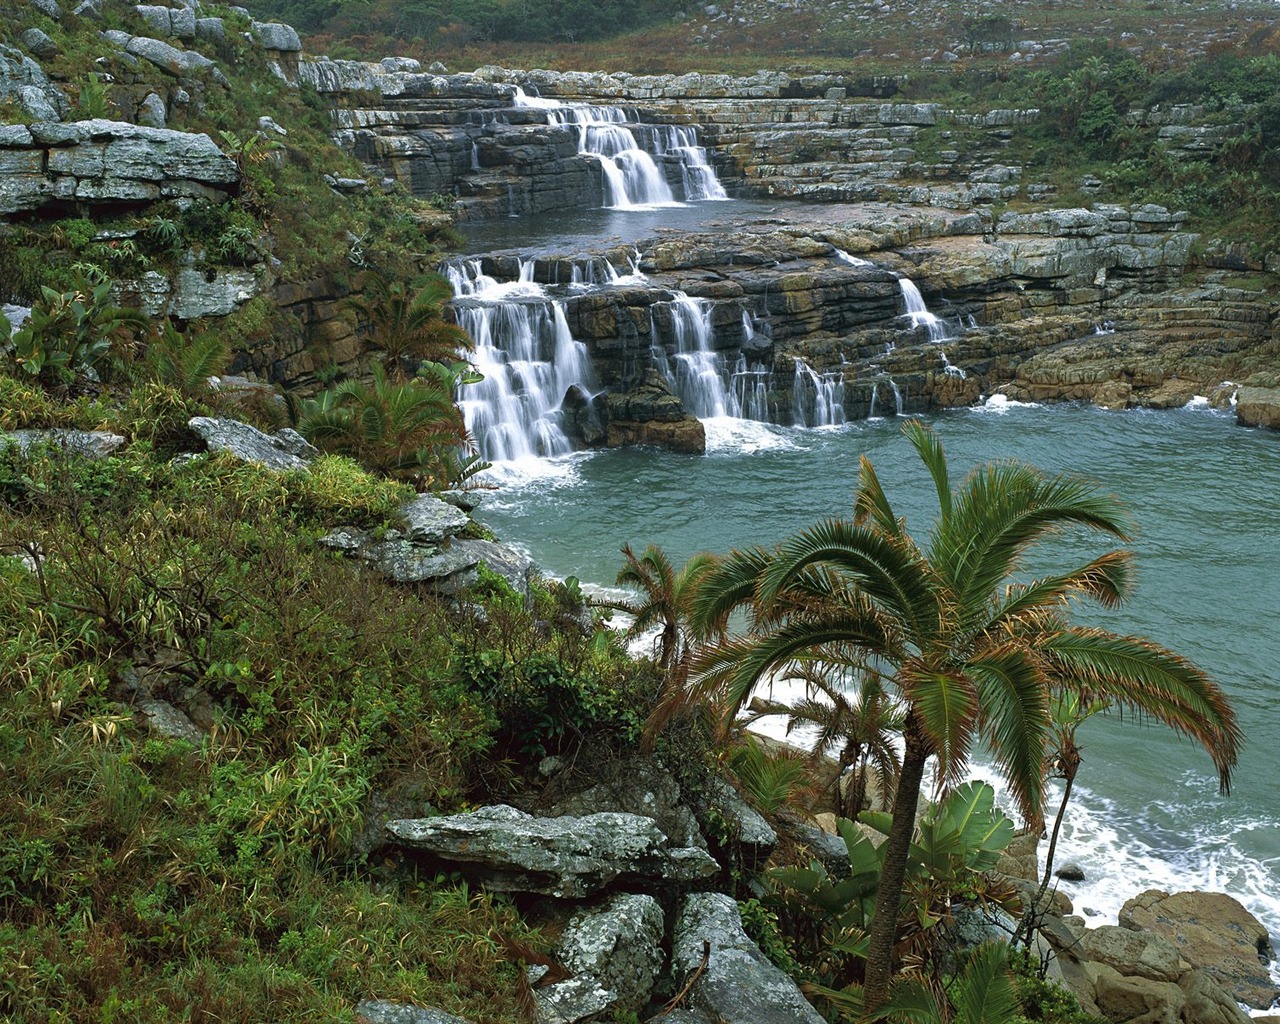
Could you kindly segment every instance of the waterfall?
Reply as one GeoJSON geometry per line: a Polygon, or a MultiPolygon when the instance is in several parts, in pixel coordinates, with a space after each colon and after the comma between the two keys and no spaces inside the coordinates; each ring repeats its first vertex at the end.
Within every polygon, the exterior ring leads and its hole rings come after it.
{"type": "Polygon", "coordinates": [[[904,316],[909,318],[913,329],[923,326],[927,329],[929,342],[934,343],[949,340],[951,336],[947,327],[941,319],[929,311],[919,290],[908,277],[900,277],[899,283],[905,306],[904,316]]]}
{"type": "Polygon", "coordinates": [[[679,160],[682,174],[682,183],[686,201],[723,201],[729,198],[711,166],[707,163],[706,150],[699,144],[696,129],[691,126],[671,126],[659,130],[662,152],[679,160]]]}
{"type": "Polygon", "coordinates": [[[837,371],[820,375],[801,358],[796,357],[793,384],[793,395],[792,400],[794,425],[804,427],[836,426],[845,423],[843,374],[837,371]]]}
{"type": "Polygon", "coordinates": [[[874,266],[872,262],[862,258],[854,256],[843,250],[834,247],[834,254],[837,259],[850,265],[855,267],[874,266]]]}
{"type": "Polygon", "coordinates": [[[578,153],[593,157],[600,165],[604,177],[605,207],[620,209],[648,208],[677,204],[671,189],[655,158],[671,158],[680,164],[686,201],[721,200],[729,198],[706,160],[705,150],[697,144],[696,129],[686,126],[646,129],[628,122],[624,111],[617,107],[570,103],[528,95],[517,86],[513,105],[545,111],[549,124],[577,126],[578,132],[578,153]],[[636,133],[648,140],[653,151],[646,150],[636,133]]]}
{"type": "Polygon", "coordinates": [[[748,365],[744,354],[740,354],[730,377],[732,398],[742,418],[763,422],[772,422],[776,417],[776,401],[771,406],[770,394],[774,389],[772,372],[762,364],[748,365]]]}
{"type": "Polygon", "coordinates": [[[707,299],[696,299],[678,291],[670,303],[664,304],[670,313],[671,327],[675,348],[674,368],[663,350],[657,361],[673,390],[681,399],[688,411],[700,418],[740,416],[740,408],[726,386],[727,374],[723,358],[712,349],[711,304],[707,299]]]}
{"type": "MultiPolygon", "coordinates": [[[[904,409],[904,398],[897,383],[888,374],[884,374],[882,379],[889,385],[893,397],[894,407],[893,415],[901,416],[904,409]]],[[[879,380],[872,384],[871,396],[868,413],[868,419],[875,419],[880,415],[877,409],[879,398],[879,380]]]]}
{"type": "Polygon", "coordinates": [[[939,351],[945,375],[958,378],[962,380],[967,378],[966,372],[961,368],[950,363],[945,351],[939,351]]]}
{"type": "Polygon", "coordinates": [[[453,307],[458,324],[474,339],[473,363],[484,379],[467,389],[460,404],[469,429],[486,461],[512,461],[531,456],[550,456],[568,453],[572,446],[561,427],[559,404],[568,388],[576,384],[589,393],[596,389],[585,345],[571,337],[562,302],[551,300],[544,288],[533,280],[534,261],[520,261],[518,280],[502,283],[483,273],[480,260],[462,260],[447,265],[443,270],[454,291],[453,307]]]}

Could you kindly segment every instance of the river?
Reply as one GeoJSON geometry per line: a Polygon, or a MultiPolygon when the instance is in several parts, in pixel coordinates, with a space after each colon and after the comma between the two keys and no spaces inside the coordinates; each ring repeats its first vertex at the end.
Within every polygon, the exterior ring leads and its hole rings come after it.
{"type": "MultiPolygon", "coordinates": [[[[1280,436],[1236,427],[1232,417],[1200,405],[1177,411],[1107,412],[1093,408],[1024,406],[997,401],[928,418],[945,442],[954,476],[987,459],[1020,458],[1050,471],[1078,472],[1123,496],[1137,519],[1138,586],[1132,600],[1115,613],[1083,606],[1076,619],[1150,637],[1188,656],[1212,673],[1231,696],[1247,738],[1230,796],[1221,796],[1207,755],[1162,727],[1108,718],[1088,722],[1081,731],[1084,760],[1060,845],[1058,863],[1077,862],[1087,880],[1060,885],[1090,924],[1110,923],[1125,900],[1148,887],[1229,891],[1280,936],[1280,827],[1275,786],[1280,773],[1274,676],[1280,661],[1280,523],[1274,508],[1280,489],[1280,436]]],[[[546,571],[608,589],[621,562],[620,545],[658,543],[678,562],[699,549],[720,552],[754,543],[770,544],[820,518],[848,513],[859,456],[868,455],[908,528],[923,534],[931,521],[934,501],[929,480],[893,417],[811,431],[728,419],[708,421],[707,455],[684,456],[648,449],[609,450],[497,467],[498,490],[488,493],[477,518],[528,552],[546,571]]],[[[1100,547],[1071,539],[1060,554],[1084,555],[1100,547]]]]}

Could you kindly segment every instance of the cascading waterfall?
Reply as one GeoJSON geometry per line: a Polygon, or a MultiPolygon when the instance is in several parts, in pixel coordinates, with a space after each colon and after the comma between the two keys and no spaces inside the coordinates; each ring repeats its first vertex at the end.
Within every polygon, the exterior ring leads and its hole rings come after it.
{"type": "Polygon", "coordinates": [[[565,392],[575,384],[591,394],[595,385],[585,345],[572,337],[561,302],[551,299],[544,288],[533,280],[534,261],[521,261],[517,281],[502,283],[483,273],[479,259],[452,263],[444,269],[455,295],[453,307],[457,321],[474,341],[473,363],[484,379],[466,390],[459,404],[484,459],[494,462],[509,462],[532,456],[551,456],[569,453],[573,446],[560,425],[559,408],[565,392]]]}
{"type": "Polygon", "coordinates": [[[944,373],[948,376],[955,377],[962,380],[967,378],[966,372],[960,367],[953,365],[948,358],[944,350],[939,352],[943,366],[944,373]]]}
{"type": "Polygon", "coordinates": [[[655,158],[669,158],[679,163],[686,201],[721,200],[729,198],[706,160],[706,150],[698,145],[696,130],[688,126],[646,128],[628,122],[625,111],[617,107],[570,103],[528,95],[517,86],[513,105],[545,111],[549,124],[577,126],[578,130],[578,152],[595,158],[601,167],[604,178],[606,207],[618,209],[648,208],[677,204],[670,186],[655,158]],[[653,152],[644,148],[636,133],[649,141],[653,152]]]}
{"type": "Polygon", "coordinates": [[[928,333],[928,341],[934,343],[950,340],[952,335],[943,320],[929,311],[918,288],[908,277],[900,277],[899,284],[905,307],[904,315],[910,319],[912,328],[925,327],[928,333]]]}
{"type": "MultiPolygon", "coordinates": [[[[700,418],[741,416],[741,409],[726,386],[727,375],[724,360],[712,347],[711,304],[708,300],[694,298],[677,291],[673,300],[665,306],[670,310],[671,329],[675,346],[674,365],[665,357],[665,352],[655,353],[655,358],[673,390],[692,414],[700,418]]],[[[658,335],[655,324],[654,337],[658,335]]]]}
{"type": "Polygon", "coordinates": [[[843,374],[839,371],[820,374],[801,358],[796,357],[793,382],[792,399],[794,425],[804,427],[820,427],[837,426],[845,423],[843,374]]]}

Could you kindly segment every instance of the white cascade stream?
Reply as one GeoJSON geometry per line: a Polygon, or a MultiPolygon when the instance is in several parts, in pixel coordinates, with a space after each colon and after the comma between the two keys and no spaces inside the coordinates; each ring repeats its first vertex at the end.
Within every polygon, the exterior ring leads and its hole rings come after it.
{"type": "Polygon", "coordinates": [[[912,328],[924,327],[927,331],[929,342],[934,343],[951,340],[951,333],[943,320],[929,311],[917,286],[908,277],[900,277],[899,284],[905,307],[904,317],[909,318],[912,328]]]}
{"type": "Polygon", "coordinates": [[[517,86],[513,105],[542,110],[552,125],[575,125],[578,129],[578,152],[597,159],[604,177],[605,207],[617,209],[633,209],[677,205],[677,201],[658,161],[670,158],[679,163],[686,201],[724,200],[728,198],[713,169],[707,162],[705,149],[699,145],[696,130],[690,126],[663,126],[647,127],[628,121],[626,113],[618,107],[571,103],[529,95],[517,86]]]}

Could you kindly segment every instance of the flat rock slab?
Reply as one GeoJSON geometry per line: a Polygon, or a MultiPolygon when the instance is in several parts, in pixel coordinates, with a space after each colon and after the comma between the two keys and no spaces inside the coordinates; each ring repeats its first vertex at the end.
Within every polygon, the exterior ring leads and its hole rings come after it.
{"type": "Polygon", "coordinates": [[[66,429],[25,429],[5,432],[0,432],[0,449],[12,443],[24,454],[34,446],[46,445],[59,448],[66,452],[94,461],[107,458],[124,445],[126,440],[123,436],[103,431],[81,431],[66,429]]]}
{"type": "Polygon", "coordinates": [[[1126,929],[1154,934],[1168,940],[1186,961],[1215,980],[1237,1000],[1257,1009],[1268,1009],[1280,994],[1267,967],[1274,955],[1267,929],[1235,899],[1223,893],[1185,892],[1171,894],[1158,890],[1149,890],[1126,902],[1119,915],[1119,924],[1126,929]]]}
{"type": "Polygon", "coordinates": [[[243,461],[258,463],[271,470],[279,472],[306,469],[309,462],[320,453],[295,431],[285,428],[270,436],[249,425],[236,420],[206,417],[194,417],[188,421],[188,426],[204,440],[211,452],[227,452],[243,461]]]}
{"type": "Polygon", "coordinates": [[[625,813],[601,813],[578,817],[539,818],[502,804],[466,814],[388,822],[387,835],[401,846],[423,851],[448,862],[473,868],[492,889],[532,892],[564,898],[580,898],[598,891],[620,877],[629,876],[687,882],[712,876],[720,867],[703,849],[671,846],[666,835],[651,818],[625,813]]]}
{"type": "Polygon", "coordinates": [[[737,905],[729,896],[719,893],[697,893],[686,897],[675,931],[672,965],[678,980],[690,977],[703,962],[704,949],[709,951],[705,972],[696,981],[690,993],[691,1008],[702,1011],[719,1024],[824,1024],[822,1016],[808,1003],[792,979],[770,962],[743,930],[737,905]]]}

